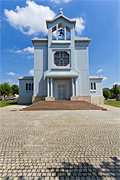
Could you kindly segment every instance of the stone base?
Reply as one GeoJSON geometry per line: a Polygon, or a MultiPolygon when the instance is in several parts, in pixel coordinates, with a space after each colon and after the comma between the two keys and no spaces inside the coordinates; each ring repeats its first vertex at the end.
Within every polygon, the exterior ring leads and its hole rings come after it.
{"type": "Polygon", "coordinates": [[[102,96],[91,96],[91,103],[97,105],[103,105],[104,103],[104,97],[102,96]]]}
{"type": "Polygon", "coordinates": [[[71,101],[84,101],[91,102],[91,97],[89,96],[72,96],[71,99],[71,101]]]}
{"type": "Polygon", "coordinates": [[[55,97],[45,97],[45,100],[48,101],[55,101],[55,97]]]}
{"type": "Polygon", "coordinates": [[[33,96],[32,99],[33,104],[34,102],[43,101],[45,100],[45,97],[43,96],[33,96]]]}
{"type": "Polygon", "coordinates": [[[27,105],[32,104],[32,96],[19,96],[17,100],[17,104],[23,105],[27,105]]]}

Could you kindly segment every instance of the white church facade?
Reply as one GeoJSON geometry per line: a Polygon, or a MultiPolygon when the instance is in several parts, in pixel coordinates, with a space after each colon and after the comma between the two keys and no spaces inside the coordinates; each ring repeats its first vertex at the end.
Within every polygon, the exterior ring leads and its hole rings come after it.
{"type": "Polygon", "coordinates": [[[91,40],[87,37],[77,37],[75,33],[75,29],[76,21],[72,20],[65,16],[61,10],[59,14],[52,20],[46,21],[48,32],[48,38],[33,39],[32,41],[34,48],[34,76],[26,76],[19,78],[19,95],[18,104],[28,104],[36,101],[43,100],[49,101],[60,100],[69,100],[73,101],[76,100],[83,101],[87,101],[96,104],[103,104],[102,83],[103,77],[89,76],[89,55],[88,48],[91,40]]]}

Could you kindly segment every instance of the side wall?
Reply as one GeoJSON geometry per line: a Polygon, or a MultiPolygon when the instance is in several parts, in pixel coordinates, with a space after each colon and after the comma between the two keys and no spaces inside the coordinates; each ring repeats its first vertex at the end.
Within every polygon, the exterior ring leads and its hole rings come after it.
{"type": "Polygon", "coordinates": [[[26,83],[29,83],[27,84],[31,83],[32,85],[33,81],[32,79],[30,80],[26,80],[22,79],[20,80],[19,81],[19,97],[17,103],[20,104],[31,104],[32,102],[33,90],[31,89],[32,90],[27,90],[26,92],[26,83]]]}
{"type": "Polygon", "coordinates": [[[32,96],[37,97],[35,96],[41,97],[46,96],[47,92],[46,91],[46,81],[44,79],[44,71],[48,70],[47,69],[48,59],[48,55],[47,44],[40,44],[34,47],[34,95],[32,96]]]}
{"type": "Polygon", "coordinates": [[[90,96],[89,89],[89,70],[88,49],[87,47],[82,47],[82,46],[80,43],[79,46],[75,46],[75,57],[74,61],[75,65],[75,69],[79,74],[78,78],[76,80],[76,96],[90,96]]]}
{"type": "Polygon", "coordinates": [[[100,79],[90,79],[90,91],[91,99],[91,103],[98,105],[103,105],[104,104],[104,100],[102,88],[102,80],[100,79]],[[96,85],[96,89],[91,89],[91,83],[95,83],[96,85]]]}

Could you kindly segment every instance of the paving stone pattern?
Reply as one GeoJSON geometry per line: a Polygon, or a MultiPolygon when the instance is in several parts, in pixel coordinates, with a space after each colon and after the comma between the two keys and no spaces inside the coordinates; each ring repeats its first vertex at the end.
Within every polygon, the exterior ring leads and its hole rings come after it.
{"type": "Polygon", "coordinates": [[[80,180],[101,180],[103,179],[120,180],[120,110],[102,111],[33,111],[27,112],[11,109],[2,108],[0,111],[0,179],[9,180],[80,180]]]}

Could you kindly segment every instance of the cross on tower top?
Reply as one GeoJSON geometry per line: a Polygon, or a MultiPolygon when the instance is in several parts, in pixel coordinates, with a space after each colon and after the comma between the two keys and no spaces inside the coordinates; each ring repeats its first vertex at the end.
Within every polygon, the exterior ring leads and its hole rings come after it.
{"type": "Polygon", "coordinates": [[[63,8],[60,8],[59,10],[59,14],[63,15],[63,8]]]}

